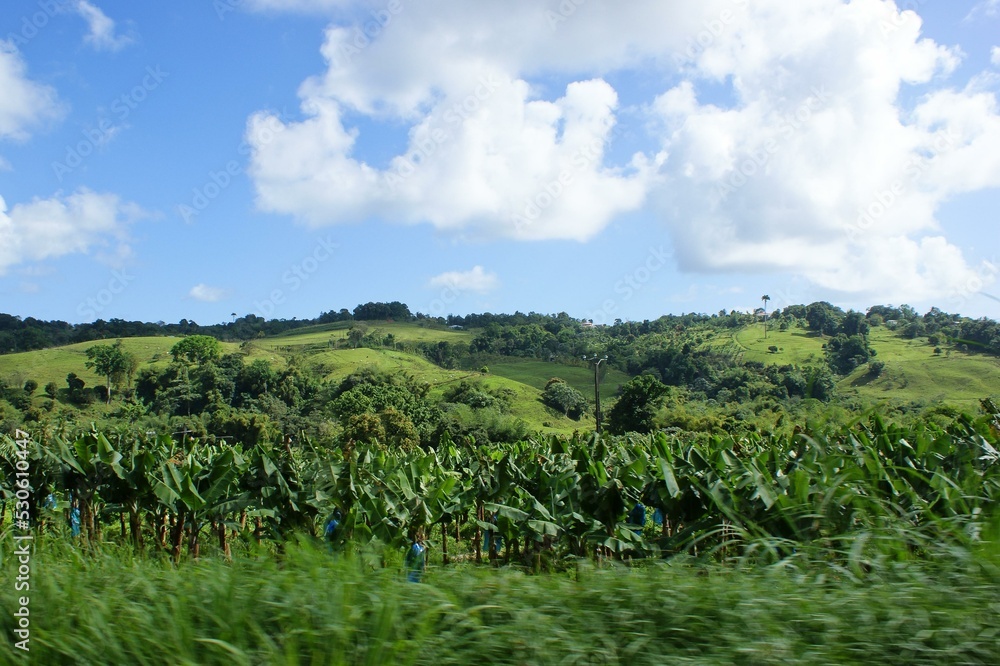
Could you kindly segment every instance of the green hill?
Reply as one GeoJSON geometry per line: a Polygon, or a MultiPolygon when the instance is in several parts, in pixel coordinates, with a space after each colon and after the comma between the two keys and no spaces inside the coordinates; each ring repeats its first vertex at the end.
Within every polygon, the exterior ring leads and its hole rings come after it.
{"type": "MultiPolygon", "coordinates": [[[[870,344],[876,352],[875,359],[886,363],[881,377],[873,379],[867,375],[867,366],[859,368],[838,383],[841,393],[874,400],[888,400],[896,402],[945,402],[965,407],[976,407],[980,399],[1000,393],[1000,358],[983,354],[962,352],[943,345],[941,354],[936,354],[927,338],[905,339],[884,327],[875,327],[869,334],[870,344]]],[[[745,360],[776,364],[794,364],[803,365],[823,363],[825,338],[797,327],[784,331],[769,329],[765,340],[761,324],[738,329],[728,341],[721,337],[713,342],[734,343],[743,353],[745,360]],[[777,353],[768,350],[772,346],[779,348],[777,353]]]]}
{"type": "MultiPolygon", "coordinates": [[[[282,349],[286,351],[306,351],[320,349],[347,340],[348,334],[355,322],[336,322],[338,323],[304,327],[284,334],[261,339],[257,343],[260,347],[270,349],[282,349]]],[[[475,335],[471,332],[422,323],[376,321],[378,322],[362,322],[367,328],[368,333],[380,332],[382,337],[391,334],[397,343],[442,342],[470,342],[475,335]]]]}
{"type": "MultiPolygon", "coordinates": [[[[291,334],[256,340],[248,348],[248,360],[265,359],[277,369],[284,368],[290,355],[302,355],[307,365],[317,371],[323,379],[337,381],[363,367],[374,367],[387,372],[406,372],[431,385],[431,396],[441,397],[448,385],[466,379],[482,380],[491,388],[505,387],[515,392],[510,414],[524,420],[533,429],[551,433],[568,433],[593,426],[592,418],[575,421],[544,407],[540,399],[544,382],[525,383],[503,375],[492,376],[474,372],[440,368],[419,355],[388,349],[332,349],[328,341],[346,338],[347,326],[334,324],[295,331],[291,334]]],[[[106,381],[86,368],[85,350],[93,345],[112,343],[106,341],[82,343],[50,349],[0,356],[0,378],[12,385],[21,385],[30,378],[43,387],[49,382],[55,382],[61,389],[66,388],[66,374],[75,373],[91,388],[106,381]]],[[[369,325],[369,331],[376,329],[393,334],[399,342],[430,341],[469,341],[473,335],[469,332],[425,327],[414,324],[381,323],[369,325]]],[[[170,348],[181,338],[171,337],[124,338],[123,346],[140,360],[140,369],[166,365],[170,360],[170,348]]],[[[86,412],[95,416],[103,414],[107,408],[99,403],[86,407],[86,412]]],[[[224,354],[240,351],[238,343],[222,343],[224,354]]],[[[569,376],[577,372],[587,373],[586,369],[567,367],[569,376]]],[[[36,405],[44,399],[40,389],[35,396],[36,405]]]]}
{"type": "MultiPolygon", "coordinates": [[[[511,414],[526,421],[532,429],[564,433],[593,426],[592,417],[576,422],[543,406],[540,395],[550,377],[561,377],[589,399],[593,397],[593,371],[591,367],[524,359],[507,358],[490,364],[489,373],[443,369],[420,355],[390,347],[348,349],[343,345],[351,325],[345,322],[304,328],[285,334],[256,340],[242,348],[249,360],[264,359],[280,370],[295,355],[325,380],[336,381],[366,366],[389,372],[407,372],[420,382],[430,384],[432,396],[441,397],[449,386],[466,378],[481,381],[493,388],[506,387],[514,392],[511,414]]],[[[938,354],[926,338],[907,340],[880,326],[871,330],[870,343],[885,366],[880,378],[869,377],[866,366],[837,381],[841,396],[877,402],[908,403],[948,403],[974,409],[980,399],[1000,392],[1000,358],[944,348],[938,354]]],[[[776,364],[812,365],[825,363],[823,346],[826,339],[803,329],[769,330],[765,339],[759,323],[730,332],[719,331],[702,344],[738,350],[744,360],[776,364]]],[[[67,373],[74,372],[92,388],[105,381],[86,368],[85,350],[98,342],[88,342],[44,350],[0,356],[0,378],[15,387],[32,378],[41,388],[51,381],[65,389],[67,373]]],[[[475,333],[418,323],[367,322],[367,332],[378,332],[381,340],[391,333],[396,347],[421,342],[469,343],[475,333]]],[[[171,337],[124,338],[123,345],[140,360],[140,368],[162,367],[170,361],[169,349],[181,338],[171,337]]],[[[628,380],[626,373],[610,368],[601,368],[601,398],[606,410],[612,402],[620,385],[628,380]]],[[[242,350],[238,343],[222,343],[225,354],[242,350]]],[[[103,405],[91,405],[85,414],[100,415],[106,409],[103,405]]],[[[34,396],[38,407],[45,400],[40,389],[34,396]]]]}
{"type": "MultiPolygon", "coordinates": [[[[53,381],[63,389],[66,385],[66,376],[72,372],[85,381],[88,387],[103,384],[106,380],[86,368],[86,349],[99,344],[113,344],[114,341],[94,341],[30,352],[0,355],[0,378],[12,385],[21,385],[28,379],[33,379],[42,387],[53,381]]],[[[123,347],[138,358],[140,362],[139,368],[162,366],[170,361],[170,349],[182,338],[174,337],[140,337],[122,339],[123,347]]],[[[283,367],[284,359],[265,349],[256,349],[249,354],[249,359],[265,358],[283,367]]],[[[232,353],[241,349],[238,343],[222,343],[224,353],[232,353]]]]}
{"type": "MultiPolygon", "coordinates": [[[[543,390],[550,378],[559,377],[592,401],[594,387],[594,374],[592,368],[543,361],[529,360],[520,361],[514,360],[508,362],[491,364],[489,368],[491,373],[543,390]]],[[[615,397],[619,387],[629,379],[628,375],[620,371],[602,366],[601,370],[600,391],[602,401],[608,401],[615,397]]]]}

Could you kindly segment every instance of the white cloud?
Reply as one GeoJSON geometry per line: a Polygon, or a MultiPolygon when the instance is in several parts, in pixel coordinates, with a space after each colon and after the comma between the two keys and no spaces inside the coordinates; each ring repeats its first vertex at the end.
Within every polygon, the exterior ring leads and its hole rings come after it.
{"type": "Polygon", "coordinates": [[[98,253],[113,260],[119,260],[129,254],[127,229],[129,224],[145,215],[136,205],[123,202],[116,195],[96,193],[86,189],[81,189],[68,196],[58,195],[49,199],[33,199],[30,203],[17,204],[8,210],[6,202],[0,196],[0,275],[5,274],[9,268],[24,263],[35,262],[73,254],[98,253]]]}
{"type": "Polygon", "coordinates": [[[500,285],[496,274],[486,272],[482,266],[477,265],[473,269],[463,272],[456,271],[446,272],[432,278],[428,283],[431,288],[448,288],[458,292],[473,292],[483,294],[493,291],[500,285]]]}
{"type": "Polygon", "coordinates": [[[91,45],[96,51],[117,51],[133,43],[134,39],[129,35],[116,34],[116,22],[111,19],[99,8],[86,0],[77,0],[71,9],[88,21],[89,31],[85,38],[85,42],[91,45]]]}
{"type": "MultiPolygon", "coordinates": [[[[250,118],[247,135],[253,150],[250,168],[260,209],[288,215],[315,226],[379,218],[408,224],[427,223],[461,237],[589,240],[631,210],[658,211],[667,224],[682,268],[692,271],[788,271],[837,290],[920,300],[948,293],[976,272],[941,234],[935,214],[941,204],[956,194],[1000,186],[1000,124],[995,93],[973,81],[963,89],[945,84],[960,63],[961,52],[921,36],[921,17],[885,0],[754,0],[710,0],[700,3],[564,3],[527,0],[482,4],[430,1],[403,3],[388,23],[375,20],[385,2],[358,3],[350,21],[338,20],[327,29],[323,52],[328,69],[300,85],[303,120],[285,123],[264,112],[250,118]],[[370,138],[361,126],[407,127],[406,145],[380,164],[362,160],[370,138]],[[662,82],[658,91],[625,110],[612,83],[621,74],[662,82]],[[647,150],[619,158],[619,136],[645,132],[647,150]],[[922,86],[923,97],[904,105],[906,86],[922,86]],[[648,127],[633,121],[645,109],[648,127]]],[[[335,10],[340,3],[308,3],[335,10]]]]}
{"type": "Polygon", "coordinates": [[[0,97],[0,139],[25,140],[29,135],[28,130],[44,121],[58,119],[64,111],[54,88],[31,81],[26,75],[26,67],[20,54],[11,43],[0,40],[0,89],[3,93],[0,97]]]}
{"type": "Polygon", "coordinates": [[[694,83],[684,82],[658,98],[652,109],[664,126],[664,149],[670,155],[658,201],[670,224],[683,268],[699,271],[784,270],[800,274],[829,289],[893,300],[915,300],[948,297],[976,275],[959,250],[940,235],[935,212],[944,201],[958,193],[1000,186],[1000,122],[995,95],[971,90],[936,89],[909,110],[899,106],[899,92],[904,84],[930,84],[954,70],[959,55],[921,37],[919,17],[877,1],[785,3],[761,0],[733,28],[734,38],[713,42],[692,64],[698,75],[732,81],[737,101],[725,109],[699,101],[694,83]],[[773,34],[796,35],[792,40],[767,40],[773,34]]]}
{"type": "Polygon", "coordinates": [[[991,61],[994,66],[1000,67],[1000,47],[995,46],[991,50],[991,61]]]}
{"type": "Polygon", "coordinates": [[[225,290],[220,288],[210,286],[203,284],[198,284],[190,290],[188,296],[193,299],[204,302],[213,303],[223,300],[227,295],[225,290]]]}

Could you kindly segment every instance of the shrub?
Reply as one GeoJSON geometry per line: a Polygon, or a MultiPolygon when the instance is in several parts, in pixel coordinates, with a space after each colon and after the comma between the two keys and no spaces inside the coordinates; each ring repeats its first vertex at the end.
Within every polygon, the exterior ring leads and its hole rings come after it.
{"type": "Polygon", "coordinates": [[[551,379],[543,393],[543,403],[563,413],[570,418],[577,420],[587,411],[588,403],[581,393],[561,380],[555,381],[551,379]]]}

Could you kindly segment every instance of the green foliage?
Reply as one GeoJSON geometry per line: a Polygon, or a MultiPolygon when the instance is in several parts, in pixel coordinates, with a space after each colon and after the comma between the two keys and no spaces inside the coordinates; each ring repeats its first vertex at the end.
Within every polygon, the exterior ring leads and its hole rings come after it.
{"type": "Polygon", "coordinates": [[[448,403],[464,404],[474,409],[495,409],[501,412],[507,411],[511,406],[514,395],[512,390],[505,388],[492,389],[479,382],[472,382],[464,380],[444,391],[443,400],[448,403]]]}
{"type": "Polygon", "coordinates": [[[389,303],[376,303],[370,302],[363,305],[358,305],[353,312],[353,319],[360,321],[390,320],[401,321],[408,321],[412,316],[408,307],[404,304],[397,301],[389,303]]]}
{"type": "Polygon", "coordinates": [[[624,434],[630,432],[647,433],[655,429],[654,418],[662,400],[668,391],[668,387],[651,375],[641,375],[626,383],[621,389],[621,395],[608,414],[608,431],[615,434],[624,434]]]}
{"type": "Polygon", "coordinates": [[[840,324],[840,321],[843,315],[843,311],[827,302],[817,302],[807,306],[805,317],[808,323],[809,329],[818,333],[829,336],[836,334],[840,324]]]}
{"type": "Polygon", "coordinates": [[[588,408],[588,402],[580,392],[570,386],[560,379],[549,382],[542,395],[542,400],[545,404],[569,417],[577,420],[585,414],[588,408]]]}
{"type": "Polygon", "coordinates": [[[843,375],[849,374],[856,368],[867,363],[875,355],[874,350],[870,347],[866,338],[860,335],[849,336],[841,333],[830,339],[826,346],[826,353],[828,362],[832,370],[837,373],[843,375]]]}
{"type": "Polygon", "coordinates": [[[470,345],[470,351],[475,353],[525,357],[541,357],[546,356],[556,348],[556,336],[537,324],[506,326],[493,323],[484,329],[475,337],[470,345]]]}
{"type": "MultiPolygon", "coordinates": [[[[570,576],[526,576],[515,570],[440,568],[440,548],[434,547],[425,585],[407,583],[397,569],[403,555],[391,548],[368,547],[333,557],[321,546],[306,543],[291,545],[281,560],[247,554],[231,566],[216,558],[176,568],[164,560],[140,558],[108,548],[83,557],[75,549],[50,546],[32,557],[46,574],[32,578],[32,608],[75,609],[71,612],[46,614],[44,622],[32,623],[31,663],[202,664],[473,664],[486,662],[502,664],[595,663],[617,665],[780,663],[988,664],[1000,662],[1000,649],[993,635],[997,555],[978,551],[964,564],[954,561],[868,576],[863,582],[816,566],[789,566],[773,570],[738,570],[689,562],[631,570],[582,565],[570,576]]],[[[15,663],[23,657],[8,639],[0,647],[0,662],[15,663]]],[[[10,637],[17,619],[5,612],[0,627],[10,637]]],[[[4,578],[14,581],[16,558],[5,560],[4,578]]]]}
{"type": "Polygon", "coordinates": [[[184,338],[173,346],[170,351],[175,361],[202,364],[216,360],[222,356],[222,346],[216,338],[205,335],[193,335],[184,338]]]}
{"type": "Polygon", "coordinates": [[[138,366],[136,357],[123,348],[122,341],[118,340],[114,345],[96,345],[84,350],[87,357],[86,367],[107,378],[107,401],[110,402],[112,389],[120,389],[121,385],[126,381],[130,384],[138,366]]]}
{"type": "MultiPolygon", "coordinates": [[[[429,387],[419,384],[412,376],[404,374],[386,374],[367,367],[345,378],[333,391],[329,411],[351,427],[363,427],[364,432],[372,432],[374,427],[369,418],[359,420],[362,415],[377,415],[385,431],[384,437],[394,432],[393,443],[405,448],[411,446],[414,439],[421,441],[430,441],[440,418],[440,411],[426,400],[429,387]]],[[[372,435],[361,439],[367,442],[377,437],[372,435]]]]}
{"type": "Polygon", "coordinates": [[[70,400],[78,404],[82,404],[87,402],[89,394],[84,392],[85,382],[74,373],[69,373],[66,378],[70,400]]]}

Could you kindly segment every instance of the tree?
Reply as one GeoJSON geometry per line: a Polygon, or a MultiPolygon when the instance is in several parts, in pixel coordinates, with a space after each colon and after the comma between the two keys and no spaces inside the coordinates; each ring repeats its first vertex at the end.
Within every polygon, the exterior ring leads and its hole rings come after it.
{"type": "Polygon", "coordinates": [[[767,303],[771,300],[770,296],[765,294],[761,298],[763,303],[764,317],[763,321],[764,325],[764,337],[766,340],[767,332],[767,303]]]}
{"type": "Polygon", "coordinates": [[[86,349],[85,353],[89,360],[85,364],[88,369],[92,369],[99,374],[107,378],[108,391],[107,402],[111,401],[112,388],[119,388],[126,379],[130,382],[136,367],[135,357],[121,346],[123,341],[119,340],[113,345],[96,345],[86,349]]]}
{"type": "Polygon", "coordinates": [[[851,310],[845,316],[840,328],[843,333],[848,336],[866,336],[870,329],[870,325],[865,316],[858,312],[851,310]]]}
{"type": "Polygon", "coordinates": [[[184,338],[173,346],[170,352],[175,360],[201,364],[219,359],[222,353],[221,343],[213,337],[205,335],[193,335],[184,338]]]}
{"type": "Polygon", "coordinates": [[[827,302],[817,302],[808,306],[806,313],[806,318],[808,323],[809,329],[817,332],[822,335],[831,336],[836,334],[838,329],[840,316],[844,313],[838,308],[836,308],[827,302]]]}
{"type": "Polygon", "coordinates": [[[46,394],[50,399],[55,400],[58,394],[58,387],[57,383],[53,381],[46,384],[44,390],[46,394]]]}
{"type": "Polygon", "coordinates": [[[352,347],[356,349],[360,347],[367,333],[368,329],[367,325],[359,322],[351,326],[348,335],[348,340],[352,347]]]}
{"type": "Polygon", "coordinates": [[[842,375],[848,374],[861,365],[868,363],[875,353],[868,345],[867,340],[861,335],[847,336],[842,333],[833,338],[826,344],[826,356],[831,369],[835,372],[842,375]]]}
{"type": "Polygon", "coordinates": [[[573,419],[577,420],[586,412],[588,403],[581,393],[567,384],[563,380],[555,378],[549,381],[543,393],[542,401],[547,405],[573,419]]]}
{"type": "Polygon", "coordinates": [[[622,386],[620,390],[620,397],[608,414],[608,430],[613,434],[624,434],[630,432],[646,433],[653,430],[655,414],[669,388],[650,374],[637,376],[622,386]]]}

